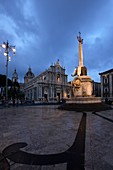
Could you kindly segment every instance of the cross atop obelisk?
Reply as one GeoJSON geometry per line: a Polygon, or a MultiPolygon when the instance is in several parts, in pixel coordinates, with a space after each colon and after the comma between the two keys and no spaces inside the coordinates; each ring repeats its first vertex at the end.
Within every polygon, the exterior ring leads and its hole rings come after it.
{"type": "Polygon", "coordinates": [[[79,66],[83,66],[83,54],[82,50],[83,38],[82,40],[81,35],[80,31],[78,37],[77,35],[77,39],[79,42],[79,66]]]}

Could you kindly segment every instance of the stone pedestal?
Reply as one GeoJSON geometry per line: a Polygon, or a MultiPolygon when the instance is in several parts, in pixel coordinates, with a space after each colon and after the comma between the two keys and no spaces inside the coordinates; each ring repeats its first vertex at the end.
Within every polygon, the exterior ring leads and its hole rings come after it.
{"type": "Polygon", "coordinates": [[[88,104],[92,103],[90,104],[95,103],[102,103],[101,97],[95,97],[91,96],[93,97],[74,97],[66,100],[66,103],[70,104],[68,103],[82,104],[88,104]]]}
{"type": "Polygon", "coordinates": [[[85,75],[83,76],[79,76],[75,77],[73,81],[72,80],[73,92],[73,96],[76,97],[88,97],[92,96],[92,89],[93,91],[92,84],[92,80],[89,76],[85,75]]]}

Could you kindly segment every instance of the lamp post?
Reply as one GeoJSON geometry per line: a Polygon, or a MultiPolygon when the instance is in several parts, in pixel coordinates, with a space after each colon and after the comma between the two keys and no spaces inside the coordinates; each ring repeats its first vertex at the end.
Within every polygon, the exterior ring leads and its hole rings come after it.
{"type": "Polygon", "coordinates": [[[14,55],[16,51],[16,50],[15,46],[9,45],[8,41],[5,43],[4,41],[2,45],[0,45],[5,51],[4,54],[6,57],[6,91],[5,102],[8,103],[8,62],[11,61],[11,57],[9,56],[9,52],[13,52],[14,55]]]}

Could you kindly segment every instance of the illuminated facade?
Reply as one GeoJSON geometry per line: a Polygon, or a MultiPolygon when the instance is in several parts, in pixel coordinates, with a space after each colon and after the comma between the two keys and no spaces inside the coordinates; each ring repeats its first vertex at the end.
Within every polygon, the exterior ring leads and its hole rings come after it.
{"type": "Polygon", "coordinates": [[[61,67],[59,61],[59,59],[56,63],[56,64],[50,66],[47,70],[43,72],[39,75],[28,79],[29,78],[25,76],[29,74],[27,74],[25,75],[24,80],[25,85],[24,86],[24,91],[26,99],[30,100],[41,101],[60,101],[62,99],[71,97],[71,83],[70,85],[67,81],[67,77],[68,77],[65,73],[65,68],[61,67]]]}
{"type": "Polygon", "coordinates": [[[105,97],[113,99],[113,69],[109,69],[111,70],[108,70],[104,72],[99,73],[101,81],[101,97],[103,98],[107,98],[105,97]]]}

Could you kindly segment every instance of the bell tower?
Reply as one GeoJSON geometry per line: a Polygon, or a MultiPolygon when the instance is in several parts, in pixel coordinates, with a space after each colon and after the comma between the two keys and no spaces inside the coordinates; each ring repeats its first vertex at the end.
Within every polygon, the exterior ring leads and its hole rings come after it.
{"type": "Polygon", "coordinates": [[[18,82],[18,75],[16,71],[16,69],[15,69],[13,74],[12,77],[12,82],[18,82]]]}

